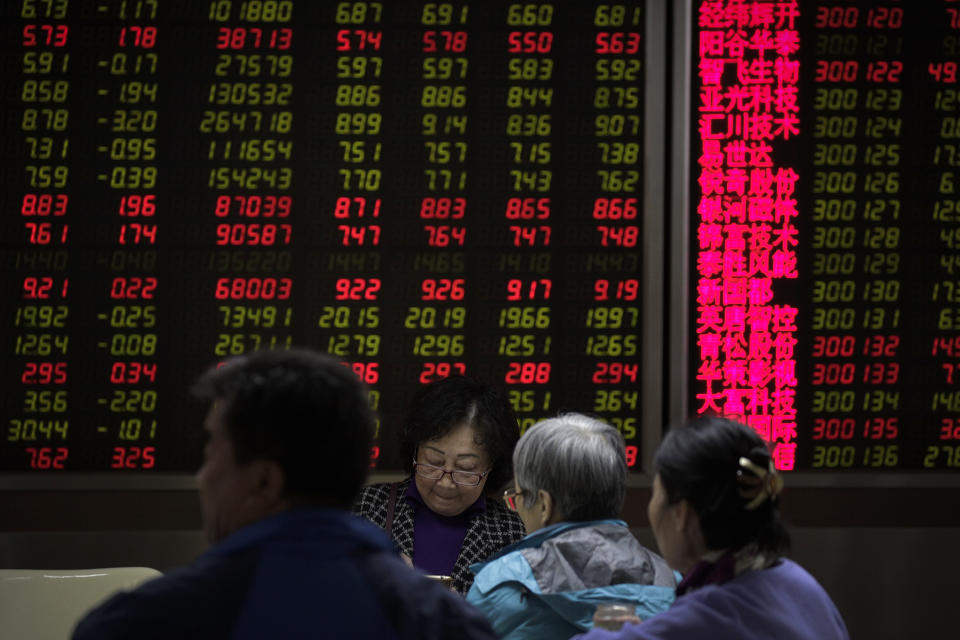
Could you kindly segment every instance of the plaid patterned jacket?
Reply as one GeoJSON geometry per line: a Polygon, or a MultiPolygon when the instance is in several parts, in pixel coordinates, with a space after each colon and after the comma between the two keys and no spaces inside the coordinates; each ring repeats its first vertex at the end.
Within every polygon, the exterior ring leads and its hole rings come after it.
{"type": "MultiPolygon", "coordinates": [[[[452,573],[453,587],[459,593],[466,594],[475,577],[468,567],[472,564],[483,561],[504,547],[524,537],[525,529],[519,517],[498,500],[486,500],[486,512],[480,514],[471,521],[452,573]]],[[[412,558],[414,547],[414,509],[404,497],[411,478],[399,482],[391,536],[395,544],[401,552],[412,558]]],[[[365,486],[353,508],[354,513],[367,519],[381,528],[385,528],[390,491],[390,482],[365,486]]]]}

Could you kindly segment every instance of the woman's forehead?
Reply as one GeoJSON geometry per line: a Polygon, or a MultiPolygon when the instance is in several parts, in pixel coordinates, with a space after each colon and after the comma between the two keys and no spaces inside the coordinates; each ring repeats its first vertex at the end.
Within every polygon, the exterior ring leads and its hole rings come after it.
{"type": "Polygon", "coordinates": [[[421,445],[422,448],[429,448],[444,454],[451,454],[459,456],[472,455],[481,455],[486,453],[485,447],[478,431],[468,423],[459,424],[442,436],[424,441],[421,445]]]}

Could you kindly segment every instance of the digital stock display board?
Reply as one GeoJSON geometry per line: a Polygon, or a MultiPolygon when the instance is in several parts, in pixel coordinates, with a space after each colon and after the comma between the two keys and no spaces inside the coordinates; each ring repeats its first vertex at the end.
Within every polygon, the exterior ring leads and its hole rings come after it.
{"type": "Polygon", "coordinates": [[[786,470],[960,470],[960,87],[960,2],[945,0],[923,2],[822,0],[815,2],[694,2],[693,11],[691,130],[690,321],[691,409],[740,415],[772,443],[777,467],[786,470]]]}
{"type": "Polygon", "coordinates": [[[299,0],[13,0],[0,4],[0,270],[0,471],[193,471],[199,462],[198,432],[204,409],[189,400],[187,386],[206,366],[258,348],[313,347],[337,356],[369,385],[382,430],[372,460],[379,469],[397,469],[403,464],[390,433],[417,386],[456,372],[475,376],[506,389],[524,427],[564,409],[594,413],[621,428],[632,468],[638,461],[644,342],[644,196],[645,4],[640,1],[604,2],[318,2],[299,0]]]}

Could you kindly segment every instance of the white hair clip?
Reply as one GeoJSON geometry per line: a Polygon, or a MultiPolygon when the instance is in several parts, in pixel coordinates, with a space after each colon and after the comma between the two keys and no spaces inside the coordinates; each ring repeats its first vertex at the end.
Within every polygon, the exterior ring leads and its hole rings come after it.
{"type": "Polygon", "coordinates": [[[747,510],[752,510],[757,508],[768,498],[775,500],[782,490],[784,485],[783,480],[771,460],[766,470],[746,457],[739,457],[739,464],[741,469],[737,471],[737,479],[739,487],[739,493],[742,498],[751,500],[743,507],[747,510]],[[744,469],[749,470],[751,475],[744,473],[744,469]]]}

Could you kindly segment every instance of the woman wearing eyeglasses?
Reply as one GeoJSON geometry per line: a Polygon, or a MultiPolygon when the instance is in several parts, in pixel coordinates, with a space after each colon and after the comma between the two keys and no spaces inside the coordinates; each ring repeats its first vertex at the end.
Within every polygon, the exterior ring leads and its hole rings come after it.
{"type": "Polygon", "coordinates": [[[392,538],[403,556],[415,567],[430,575],[450,576],[453,590],[466,594],[473,580],[469,565],[481,561],[524,536],[523,522],[499,499],[499,492],[512,476],[511,454],[519,436],[517,421],[505,396],[499,390],[466,377],[452,376],[422,387],[413,398],[401,428],[401,447],[409,456],[411,476],[402,482],[371,485],[364,488],[353,510],[384,529],[392,538]],[[493,492],[493,499],[487,499],[487,490],[493,492]]]}
{"type": "Polygon", "coordinates": [[[644,619],[668,608],[674,598],[676,577],[663,559],[638,543],[624,522],[618,518],[625,497],[627,470],[624,441],[617,429],[586,415],[571,413],[540,422],[528,429],[517,445],[513,455],[515,486],[504,494],[504,501],[519,514],[529,535],[474,569],[477,575],[466,599],[482,610],[501,639],[565,639],[591,628],[598,603],[626,602],[631,612],[644,619]]]}

